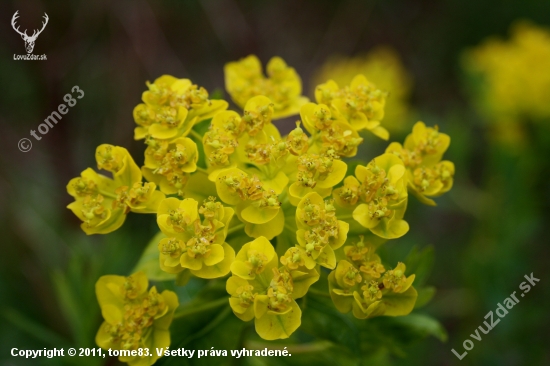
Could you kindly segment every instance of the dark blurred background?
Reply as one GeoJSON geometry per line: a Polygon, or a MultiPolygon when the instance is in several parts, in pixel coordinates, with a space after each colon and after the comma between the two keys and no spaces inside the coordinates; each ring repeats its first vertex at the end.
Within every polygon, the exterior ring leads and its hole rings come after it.
{"type": "MultiPolygon", "coordinates": [[[[510,26],[516,19],[527,19],[540,26],[550,26],[550,2],[545,0],[343,1],[175,0],[63,1],[2,1],[0,7],[0,78],[2,85],[0,104],[0,231],[2,248],[0,258],[0,365],[33,365],[48,362],[44,359],[28,360],[10,357],[10,348],[35,349],[75,345],[91,347],[101,318],[92,287],[99,276],[108,273],[124,274],[131,270],[157,226],[148,215],[130,215],[124,227],[111,235],[87,237],[80,229],[78,220],[64,207],[72,201],[65,188],[68,181],[94,162],[95,147],[103,142],[127,147],[141,165],[144,145],[133,140],[132,108],[139,103],[146,82],[166,73],[187,78],[215,93],[224,93],[223,64],[254,53],[265,63],[278,54],[301,74],[305,93],[309,93],[314,72],[332,55],[358,56],[382,45],[394,48],[413,81],[409,102],[418,118],[450,135],[453,140],[445,158],[456,163],[455,188],[437,201],[438,208],[423,206],[412,197],[406,218],[412,228],[406,236],[387,245],[389,253],[401,260],[414,245],[423,248],[433,244],[436,255],[429,283],[437,287],[437,295],[423,311],[437,318],[449,333],[446,344],[432,336],[408,346],[402,354],[390,356],[395,365],[550,365],[548,339],[550,298],[549,243],[545,229],[550,218],[549,168],[550,124],[527,124],[528,143],[520,151],[492,141],[489,126],[473,107],[460,62],[463,51],[480,43],[490,35],[506,37],[510,26]],[[450,350],[463,351],[462,342],[484,321],[483,316],[511,294],[531,271],[541,282],[488,334],[460,362],[450,350]],[[15,61],[13,55],[25,54],[22,38],[10,27],[11,16],[19,9],[21,30],[39,27],[44,11],[50,16],[48,25],[36,41],[34,54],[47,54],[47,61],[15,61]],[[61,102],[75,84],[86,94],[39,142],[28,136],[61,102]],[[23,137],[31,138],[33,149],[23,154],[16,145],[23,137]]],[[[371,136],[365,143],[367,160],[383,152],[387,144],[371,136]]],[[[389,140],[402,142],[405,132],[392,134],[389,140]]],[[[279,124],[294,123],[296,116],[279,124]]],[[[407,132],[416,120],[411,117],[407,132]]]]}

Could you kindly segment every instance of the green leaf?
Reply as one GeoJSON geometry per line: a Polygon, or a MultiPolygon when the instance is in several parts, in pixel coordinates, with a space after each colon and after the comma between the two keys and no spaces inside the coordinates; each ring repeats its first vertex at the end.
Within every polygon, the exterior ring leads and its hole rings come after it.
{"type": "Polygon", "coordinates": [[[424,306],[431,301],[436,292],[436,288],[432,286],[428,286],[426,287],[417,288],[418,296],[415,306],[415,309],[420,308],[424,306]]]}
{"type": "Polygon", "coordinates": [[[143,252],[141,257],[131,273],[135,273],[139,271],[144,271],[150,281],[165,281],[174,280],[177,276],[165,272],[160,269],[158,244],[160,240],[166,237],[162,232],[158,232],[150,241],[143,252]]]}
{"type": "Polygon", "coordinates": [[[445,330],[441,324],[435,319],[429,316],[421,314],[413,314],[403,317],[399,317],[395,318],[395,324],[405,327],[407,332],[409,332],[414,337],[419,338],[423,338],[427,336],[433,336],[445,343],[447,339],[447,334],[445,330]]]}
{"type": "Polygon", "coordinates": [[[85,341],[85,336],[82,332],[82,322],[83,318],[79,310],[78,299],[75,295],[66,276],[60,271],[54,271],[52,274],[52,280],[56,294],[57,299],[59,303],[64,316],[71,328],[73,336],[79,344],[83,344],[85,341]]]}
{"type": "Polygon", "coordinates": [[[329,297],[308,294],[306,298],[306,305],[303,309],[302,320],[302,324],[298,331],[307,333],[317,338],[327,340],[340,345],[349,349],[351,353],[358,353],[360,350],[359,344],[360,340],[357,336],[358,332],[356,325],[350,316],[337,311],[329,297]]]}
{"type": "Polygon", "coordinates": [[[23,331],[41,341],[53,347],[69,347],[71,344],[66,340],[55,332],[21,313],[15,309],[7,308],[2,313],[3,317],[9,322],[23,331]]]}
{"type": "Polygon", "coordinates": [[[434,260],[435,256],[434,253],[434,249],[432,246],[428,246],[421,250],[420,250],[415,245],[405,259],[404,262],[406,265],[406,275],[415,274],[416,276],[415,281],[413,284],[416,288],[424,284],[429,276],[433,267],[434,260]]]}

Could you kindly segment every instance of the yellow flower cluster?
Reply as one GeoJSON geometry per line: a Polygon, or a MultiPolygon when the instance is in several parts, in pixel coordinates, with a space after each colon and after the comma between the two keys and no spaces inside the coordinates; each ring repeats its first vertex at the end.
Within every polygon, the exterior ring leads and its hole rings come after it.
{"type": "Polygon", "coordinates": [[[480,108],[490,120],[497,122],[517,122],[526,117],[535,120],[546,119],[550,117],[550,105],[549,101],[550,79],[550,29],[539,27],[524,21],[516,24],[511,28],[511,36],[509,40],[502,40],[495,37],[488,39],[481,45],[468,51],[464,56],[464,66],[467,72],[481,76],[483,84],[479,91],[478,99],[480,108]]]}
{"type": "Polygon", "coordinates": [[[232,208],[224,207],[211,196],[199,209],[197,201],[190,198],[182,200],[175,198],[168,198],[162,201],[157,211],[157,222],[161,231],[168,237],[163,239],[158,243],[160,265],[161,269],[169,273],[178,273],[188,269],[192,274],[198,277],[207,278],[221,277],[229,273],[229,269],[236,256],[232,247],[225,243],[228,225],[234,213],[232,208]]]}
{"type": "MultiPolygon", "coordinates": [[[[180,285],[193,276],[208,279],[230,276],[226,284],[230,305],[235,315],[245,321],[255,320],[257,334],[269,340],[289,337],[301,324],[301,311],[296,299],[306,296],[312,284],[328,273],[329,294],[339,312],[350,312],[360,319],[383,315],[397,316],[410,314],[418,295],[413,287],[414,274],[406,274],[405,264],[399,262],[393,270],[385,268],[375,250],[385,241],[403,236],[410,229],[404,218],[410,190],[425,203],[451,189],[454,170],[452,163],[440,159],[450,143],[449,137],[418,122],[403,144],[392,143],[384,154],[359,164],[350,172],[344,159],[356,156],[358,147],[363,141],[358,132],[365,129],[386,140],[389,134],[380,124],[384,114],[386,93],[379,90],[362,75],[357,75],[349,85],[341,88],[332,80],[316,87],[316,103],[309,103],[300,96],[301,85],[296,72],[277,57],[268,64],[269,79],[263,78],[257,58],[251,57],[226,66],[226,87],[243,112],[226,111],[227,102],[208,99],[208,93],[187,80],[164,76],[156,80],[143,95],[143,102],[135,108],[136,138],[143,138],[146,144],[144,164],[140,170],[124,148],[101,144],[96,153],[98,168],[112,173],[112,178],[87,170],[69,183],[67,190],[76,200],[68,206],[83,222],[82,227],[87,234],[105,234],[120,227],[128,211],[156,213],[160,234],[157,244],[160,270],[176,276],[180,285]],[[271,120],[287,113],[300,114],[300,120],[287,136],[282,136],[271,120]],[[207,132],[195,123],[211,118],[207,132]],[[142,184],[142,175],[150,182],[142,184]]],[[[167,330],[177,300],[168,292],[158,295],[154,288],[147,292],[147,277],[139,273],[129,277],[105,276],[98,283],[98,297],[106,323],[101,327],[98,345],[119,349],[136,349],[167,330]]],[[[165,335],[159,335],[163,347],[170,341],[165,335]]],[[[121,359],[137,365],[141,359],[121,359]]]]}
{"type": "Polygon", "coordinates": [[[405,275],[406,266],[400,262],[395,269],[387,270],[381,263],[380,257],[375,254],[375,246],[364,241],[364,237],[360,236],[359,240],[344,248],[345,258],[339,262],[335,271],[331,272],[328,279],[331,298],[339,311],[344,312],[352,311],[353,315],[360,319],[370,318],[381,315],[392,316],[406,315],[412,311],[418,294],[412,285],[415,278],[414,274],[409,276],[405,275]]]}
{"type": "Polygon", "coordinates": [[[104,320],[96,336],[96,343],[105,350],[113,349],[127,352],[120,353],[119,360],[127,363],[131,366],[148,366],[154,364],[159,357],[154,349],[168,347],[170,343],[170,333],[169,328],[175,311],[179,304],[177,296],[174,292],[166,290],[159,294],[154,286],[148,290],[148,278],[143,272],[138,272],[128,277],[111,275],[103,276],[96,282],[96,294],[104,320]]]}
{"type": "Polygon", "coordinates": [[[426,127],[423,122],[418,122],[414,125],[412,134],[408,135],[405,140],[404,145],[394,142],[390,144],[386,150],[387,153],[391,153],[400,158],[406,168],[406,180],[410,191],[417,196],[422,203],[433,206],[436,205],[434,200],[427,197],[437,197],[447,192],[452,188],[455,169],[454,164],[449,161],[441,161],[442,157],[444,153],[450,145],[450,136],[439,132],[437,126],[434,128],[426,127]]]}
{"type": "Polygon", "coordinates": [[[150,137],[163,140],[186,136],[195,124],[213,117],[217,112],[227,109],[228,103],[222,100],[210,100],[208,92],[203,88],[194,84],[188,79],[178,79],[172,76],[164,75],[155,80],[153,84],[147,83],[149,90],[144,92],[142,96],[143,103],[137,105],[133,111],[134,119],[137,125],[134,136],[136,140],[150,137]]]}
{"type": "Polygon", "coordinates": [[[67,184],[67,192],[76,200],[67,206],[82,222],[81,227],[86,234],[106,234],[116,230],[124,223],[126,216],[130,211],[138,213],[155,213],[160,203],[165,197],[163,193],[156,190],[156,184],[152,182],[143,183],[141,171],[125,148],[111,145],[103,144],[96,149],[96,159],[98,169],[106,170],[112,174],[112,178],[96,173],[93,169],[89,168],[83,171],[80,177],[74,178],[67,184]]]}
{"type": "Polygon", "coordinates": [[[268,63],[266,69],[268,77],[266,78],[263,74],[261,64],[258,58],[254,54],[235,62],[230,62],[224,67],[226,89],[234,101],[240,108],[244,108],[247,102],[253,97],[263,95],[272,100],[274,111],[273,118],[276,119],[287,117],[298,113],[300,107],[304,104],[308,102],[308,98],[301,95],[302,91],[301,79],[294,69],[288,66],[284,60],[279,57],[273,57],[268,63]]]}
{"type": "Polygon", "coordinates": [[[359,74],[354,77],[349,86],[341,87],[333,80],[330,80],[325,83],[318,85],[315,90],[315,96],[316,100],[321,106],[328,107],[331,113],[331,119],[340,120],[347,123],[354,131],[367,130],[385,140],[389,140],[389,133],[385,128],[381,126],[381,121],[384,117],[384,113],[387,93],[377,88],[375,84],[367,80],[363,74],[359,74]]]}
{"type": "Polygon", "coordinates": [[[231,268],[232,275],[228,280],[226,286],[227,291],[231,296],[229,300],[230,305],[235,315],[244,321],[255,320],[255,328],[260,337],[269,340],[288,338],[301,324],[301,310],[295,300],[305,295],[310,285],[318,280],[319,272],[314,268],[308,269],[300,259],[300,252],[290,253],[281,258],[282,267],[278,266],[278,258],[272,244],[264,237],[260,237],[251,242],[244,244],[239,251],[231,268]]]}
{"type": "Polygon", "coordinates": [[[333,56],[328,60],[313,74],[313,87],[330,79],[334,80],[338,85],[345,85],[350,83],[355,75],[360,74],[368,75],[370,80],[382,90],[389,92],[386,104],[384,119],[384,127],[391,132],[404,131],[408,129],[407,122],[411,117],[412,111],[409,102],[412,84],[412,78],[405,68],[397,52],[389,46],[380,46],[373,49],[367,54],[354,57],[333,56]]]}

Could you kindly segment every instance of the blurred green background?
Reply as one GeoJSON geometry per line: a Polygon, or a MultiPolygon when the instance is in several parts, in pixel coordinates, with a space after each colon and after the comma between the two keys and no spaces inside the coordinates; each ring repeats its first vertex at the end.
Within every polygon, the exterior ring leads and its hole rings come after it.
{"type": "MultiPolygon", "coordinates": [[[[387,259],[403,260],[413,247],[434,249],[433,272],[426,282],[438,289],[433,301],[418,312],[438,318],[448,334],[446,343],[433,336],[418,340],[423,335],[443,335],[439,329],[417,329],[418,334],[406,333],[413,328],[393,329],[392,340],[372,353],[368,343],[360,344],[338,324],[314,324],[315,312],[334,311],[318,303],[304,319],[304,341],[316,340],[311,348],[296,348],[291,359],[230,360],[236,364],[265,365],[299,361],[303,364],[486,365],[549,365],[550,252],[545,228],[550,221],[550,193],[547,182],[550,175],[550,120],[523,122],[523,143],[519,148],[493,138],[494,126],[474,108],[476,82],[460,69],[463,50],[477,45],[490,35],[505,37],[516,19],[527,19],[541,26],[550,26],[550,4],[547,0],[341,1],[177,0],[5,1],[0,4],[0,78],[3,88],[0,101],[0,229],[2,248],[0,260],[0,365],[117,364],[117,359],[27,359],[10,357],[10,348],[92,347],[101,318],[94,292],[94,283],[102,274],[128,274],[157,228],[153,216],[130,214],[122,229],[108,235],[87,237],[80,229],[78,220],[65,206],[72,201],[65,189],[67,182],[93,163],[95,147],[103,142],[127,147],[140,165],[145,145],[133,140],[132,110],[145,90],[145,82],[166,73],[191,79],[211,92],[223,93],[223,64],[254,53],[265,63],[271,56],[281,56],[302,75],[305,93],[310,93],[312,80],[320,66],[334,54],[349,56],[364,54],[378,46],[390,46],[396,51],[413,82],[409,102],[414,111],[403,122],[406,130],[392,134],[389,140],[401,142],[417,118],[438,127],[453,138],[445,158],[456,164],[455,187],[438,200],[438,208],[423,206],[411,197],[406,217],[412,230],[404,237],[386,244],[387,259]],[[531,271],[541,282],[488,334],[459,362],[450,349],[463,353],[462,343],[484,321],[483,317],[509,296],[531,271]],[[25,54],[23,42],[10,26],[10,19],[19,9],[21,29],[35,29],[46,11],[50,23],[37,39],[34,54],[47,54],[47,61],[14,61],[13,54],[25,54]],[[86,94],[40,142],[28,135],[60,104],[75,84],[86,94]],[[23,136],[32,139],[32,151],[23,154],[16,146],[23,136]],[[360,347],[353,357],[330,349],[360,347]]],[[[198,345],[225,344],[215,337],[235,338],[244,324],[231,320],[223,323],[222,333],[191,323],[186,341],[198,345]]],[[[368,160],[384,151],[387,143],[368,136],[361,158],[368,160]]],[[[181,299],[191,299],[203,283],[197,280],[178,292],[181,299]]],[[[384,326],[384,320],[371,319],[362,331],[384,326]]],[[[245,346],[253,346],[257,341],[250,337],[245,346]]],[[[291,125],[297,117],[278,123],[291,125]]],[[[183,364],[184,359],[175,358],[173,364],[183,364]]],[[[220,364],[211,359],[200,364],[220,364]]]]}

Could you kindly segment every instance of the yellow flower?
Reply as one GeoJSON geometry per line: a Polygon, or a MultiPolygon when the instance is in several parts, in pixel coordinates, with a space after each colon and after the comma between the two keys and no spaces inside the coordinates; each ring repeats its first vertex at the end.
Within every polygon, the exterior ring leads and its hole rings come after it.
{"type": "Polygon", "coordinates": [[[385,271],[385,269],[381,262],[380,257],[375,252],[376,246],[371,243],[365,241],[365,237],[361,234],[359,237],[360,240],[344,247],[344,251],[346,258],[346,260],[361,272],[362,279],[366,281],[379,279],[385,271]]]}
{"type": "Polygon", "coordinates": [[[342,186],[334,190],[332,195],[335,202],[341,207],[345,207],[350,208],[355,206],[359,200],[360,196],[360,192],[361,184],[355,177],[350,175],[345,178],[342,186]]]}
{"type": "Polygon", "coordinates": [[[231,111],[222,111],[214,116],[211,123],[210,131],[206,132],[203,138],[204,151],[210,165],[215,167],[220,166],[226,166],[230,164],[230,158],[238,145],[237,140],[244,131],[244,123],[238,113],[231,111]]]}
{"type": "Polygon", "coordinates": [[[119,360],[133,366],[148,366],[154,364],[159,357],[155,351],[156,348],[164,348],[170,346],[170,335],[169,328],[175,311],[179,304],[177,296],[174,292],[166,290],[159,294],[154,286],[148,290],[148,280],[144,272],[138,272],[128,277],[112,275],[103,276],[96,282],[96,294],[104,320],[96,336],[96,344],[106,350],[113,349],[128,353],[119,356],[119,360]]]}
{"type": "Polygon", "coordinates": [[[240,220],[245,223],[245,231],[248,235],[256,238],[260,236],[265,236],[270,239],[282,232],[284,224],[284,215],[281,221],[281,203],[278,198],[278,194],[274,189],[264,188],[264,184],[256,175],[250,176],[242,170],[235,168],[230,168],[212,173],[210,179],[215,181],[218,196],[226,203],[230,205],[235,205],[235,210],[240,220]]]}
{"type": "Polygon", "coordinates": [[[269,241],[264,237],[259,237],[253,241],[244,245],[236,256],[235,260],[231,266],[231,270],[233,274],[247,280],[253,280],[256,276],[262,274],[266,268],[271,268],[277,264],[277,257],[273,247],[269,241]]]}
{"type": "MultiPolygon", "coordinates": [[[[393,154],[384,154],[372,160],[367,166],[358,165],[355,172],[355,176],[357,180],[354,184],[359,183],[358,194],[361,203],[353,210],[353,218],[363,226],[369,229],[374,234],[386,239],[391,239],[403,236],[409,229],[407,222],[402,219],[405,212],[408,198],[405,179],[405,168],[402,161],[393,154]]],[[[345,201],[346,191],[340,191],[340,198],[345,201]]]]}
{"type": "Polygon", "coordinates": [[[338,119],[344,119],[354,130],[359,131],[365,129],[386,141],[389,137],[389,133],[385,128],[381,126],[381,121],[384,116],[384,110],[387,93],[377,89],[375,85],[367,80],[364,75],[360,74],[354,77],[349,86],[340,89],[337,83],[331,80],[323,84],[318,85],[315,91],[315,96],[318,103],[323,104],[330,107],[332,116],[338,119]]]}
{"type": "Polygon", "coordinates": [[[318,193],[323,198],[330,195],[333,187],[339,183],[345,176],[347,169],[347,165],[336,156],[329,154],[320,154],[307,153],[288,161],[296,165],[295,172],[291,178],[294,182],[290,185],[288,190],[290,202],[296,206],[300,200],[308,194],[314,192],[318,193]]]}
{"type": "Polygon", "coordinates": [[[164,194],[156,189],[156,183],[143,183],[141,172],[126,149],[116,146],[104,144],[98,147],[96,151],[96,158],[98,169],[103,169],[112,173],[113,179],[99,174],[89,168],[81,173],[81,177],[74,178],[67,184],[67,192],[76,200],[67,206],[82,222],[81,227],[86,234],[105,234],[116,230],[124,223],[126,216],[130,211],[138,213],[155,213],[160,201],[164,198],[164,194]]]}
{"type": "Polygon", "coordinates": [[[265,96],[261,95],[257,95],[249,99],[244,106],[244,113],[242,119],[245,125],[245,131],[250,136],[254,136],[264,130],[264,128],[270,125],[275,112],[272,100],[265,96]]]}
{"type": "Polygon", "coordinates": [[[232,247],[225,243],[228,228],[228,224],[233,216],[233,209],[223,206],[212,197],[206,200],[199,210],[197,201],[193,199],[179,200],[175,198],[164,199],[159,206],[157,216],[157,222],[161,230],[167,237],[159,242],[158,247],[160,254],[159,259],[161,269],[169,273],[178,273],[188,269],[195,276],[208,279],[222,277],[229,273],[231,265],[235,259],[235,253],[232,247]]]}
{"type": "MultiPolygon", "coordinates": [[[[379,316],[401,316],[409,314],[416,304],[417,292],[412,286],[416,275],[404,276],[405,268],[404,263],[399,263],[395,270],[388,271],[381,277],[375,277],[367,275],[346,260],[341,260],[336,269],[330,273],[328,278],[330,295],[337,309],[344,314],[351,311],[356,318],[363,319],[379,316]]],[[[378,268],[375,272],[384,273],[383,268],[378,268]]]]}
{"type": "Polygon", "coordinates": [[[438,127],[433,128],[425,126],[424,122],[418,122],[414,125],[412,134],[409,134],[405,140],[404,146],[395,142],[391,143],[386,150],[386,153],[392,153],[401,159],[407,169],[406,177],[408,188],[422,203],[433,206],[436,206],[435,201],[427,197],[437,197],[447,192],[452,188],[455,169],[454,164],[449,161],[441,161],[443,155],[450,144],[450,137],[438,131],[438,127]]]}
{"type": "Polygon", "coordinates": [[[406,266],[401,262],[399,262],[395,269],[387,271],[384,275],[383,280],[384,288],[391,290],[397,293],[401,293],[407,290],[411,285],[414,280],[415,275],[409,276],[408,279],[405,275],[406,266]]]}
{"type": "Polygon", "coordinates": [[[208,93],[205,89],[194,84],[189,79],[180,79],[167,75],[163,75],[155,80],[153,84],[146,82],[149,90],[144,92],[142,96],[143,103],[136,106],[133,113],[135,121],[137,125],[134,136],[136,140],[151,136],[157,139],[171,139],[186,136],[195,124],[212,117],[217,113],[226,109],[228,105],[226,101],[220,100],[210,100],[208,93]]]}
{"type": "Polygon", "coordinates": [[[325,201],[317,192],[313,192],[306,195],[299,203],[296,209],[296,222],[298,229],[296,233],[298,242],[304,250],[301,254],[304,260],[304,266],[309,269],[315,268],[316,264],[332,269],[336,266],[336,259],[334,251],[339,248],[345,243],[349,229],[349,224],[343,221],[337,220],[335,213],[336,210],[331,201],[325,201]]]}
{"type": "Polygon", "coordinates": [[[318,152],[325,153],[330,152],[341,157],[352,157],[356,155],[358,145],[364,141],[355,129],[343,118],[338,119],[333,118],[329,107],[323,104],[307,103],[301,109],[300,114],[306,128],[312,136],[314,152],[318,152]]]}
{"type": "Polygon", "coordinates": [[[188,175],[197,169],[198,153],[197,146],[191,139],[182,137],[169,141],[155,139],[150,137],[145,140],[148,146],[145,152],[145,162],[142,168],[142,173],[147,180],[158,185],[161,191],[166,194],[173,194],[184,195],[184,187],[188,180],[188,175]]]}
{"type": "Polygon", "coordinates": [[[226,286],[227,291],[231,296],[229,300],[230,305],[235,315],[246,322],[255,319],[255,328],[259,336],[266,340],[283,339],[288,338],[301,324],[301,311],[295,299],[305,295],[310,285],[318,279],[318,272],[306,273],[298,271],[290,271],[285,267],[277,268],[278,259],[270,242],[264,237],[260,237],[252,242],[245,244],[239,252],[231,269],[233,274],[228,280],[226,286]]]}
{"type": "Polygon", "coordinates": [[[225,65],[224,69],[226,90],[231,96],[233,100],[239,107],[244,108],[247,102],[253,97],[260,95],[264,95],[273,101],[274,105],[274,111],[273,118],[276,119],[287,117],[298,113],[300,107],[309,100],[301,95],[302,89],[301,79],[293,68],[289,67],[280,57],[274,57],[268,62],[266,70],[268,77],[266,78],[263,74],[260,62],[256,56],[251,55],[236,62],[231,62],[225,65]]]}
{"type": "Polygon", "coordinates": [[[362,74],[366,76],[382,90],[389,92],[386,102],[383,123],[385,128],[392,132],[402,131],[406,129],[408,121],[412,112],[409,104],[412,82],[411,76],[405,68],[396,50],[388,46],[380,46],[373,49],[367,54],[354,57],[346,57],[338,56],[329,58],[314,74],[312,85],[318,85],[329,79],[333,80],[339,85],[345,85],[350,83],[355,75],[362,74]]]}

